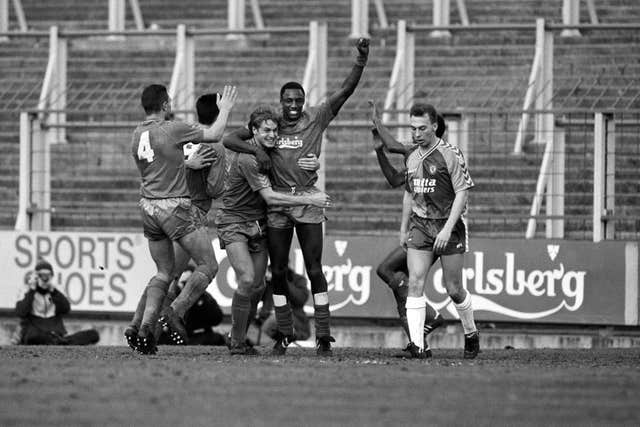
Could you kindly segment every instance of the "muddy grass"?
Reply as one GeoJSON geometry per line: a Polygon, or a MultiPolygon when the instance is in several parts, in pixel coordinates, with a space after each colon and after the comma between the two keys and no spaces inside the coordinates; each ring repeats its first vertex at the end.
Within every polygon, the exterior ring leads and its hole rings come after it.
{"type": "Polygon", "coordinates": [[[486,350],[474,361],[461,360],[461,351],[437,350],[429,363],[393,357],[397,350],[337,348],[333,358],[319,359],[312,349],[291,348],[285,357],[260,356],[232,358],[224,348],[182,347],[161,347],[157,356],[140,356],[123,347],[0,347],[0,425],[111,425],[187,426],[338,425],[360,426],[451,425],[497,426],[506,425],[640,425],[640,349],[556,350],[486,350]]]}

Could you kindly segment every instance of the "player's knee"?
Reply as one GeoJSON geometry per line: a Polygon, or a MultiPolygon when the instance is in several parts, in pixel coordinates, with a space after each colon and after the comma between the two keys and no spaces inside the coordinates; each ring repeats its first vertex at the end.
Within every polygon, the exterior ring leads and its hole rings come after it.
{"type": "Polygon", "coordinates": [[[243,272],[238,275],[236,279],[238,288],[237,289],[242,295],[249,296],[253,291],[254,280],[254,276],[253,272],[243,272]]]}
{"type": "Polygon", "coordinates": [[[217,273],[219,268],[217,263],[214,258],[214,260],[198,265],[195,270],[200,272],[204,274],[208,278],[209,282],[213,280],[217,273]]]}
{"type": "Polygon", "coordinates": [[[459,287],[447,287],[447,291],[449,296],[454,303],[459,304],[466,298],[467,292],[462,286],[457,286],[459,287]]]}
{"type": "Polygon", "coordinates": [[[171,279],[170,275],[165,272],[158,272],[151,280],[148,285],[148,287],[159,287],[164,288],[165,292],[168,288],[171,281],[171,279]]]}
{"type": "Polygon", "coordinates": [[[310,268],[307,272],[311,285],[312,291],[314,294],[318,293],[327,292],[327,285],[326,279],[323,273],[321,268],[310,268]]]}

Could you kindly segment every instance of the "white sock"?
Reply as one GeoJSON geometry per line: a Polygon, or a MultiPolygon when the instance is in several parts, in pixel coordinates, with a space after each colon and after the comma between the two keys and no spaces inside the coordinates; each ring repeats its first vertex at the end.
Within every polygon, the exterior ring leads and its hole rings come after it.
{"type": "Polygon", "coordinates": [[[471,294],[467,290],[465,299],[459,304],[453,303],[459,315],[465,335],[477,330],[474,319],[471,294]]]}
{"type": "Polygon", "coordinates": [[[423,328],[426,315],[426,298],[423,296],[419,297],[407,297],[406,306],[407,320],[411,341],[421,349],[424,349],[424,333],[423,328]]]}

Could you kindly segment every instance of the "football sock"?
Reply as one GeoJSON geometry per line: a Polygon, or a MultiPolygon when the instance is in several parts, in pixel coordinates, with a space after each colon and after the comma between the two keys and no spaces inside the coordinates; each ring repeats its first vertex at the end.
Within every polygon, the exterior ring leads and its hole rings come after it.
{"type": "Polygon", "coordinates": [[[146,295],[147,289],[146,286],[139,300],[135,311],[132,319],[129,325],[135,326],[139,330],[141,325],[145,309],[146,301],[146,295]]]}
{"type": "Polygon", "coordinates": [[[477,330],[474,319],[471,294],[467,290],[466,295],[463,301],[459,304],[453,303],[459,315],[465,335],[477,330]]]}
{"type": "Polygon", "coordinates": [[[251,301],[250,297],[239,294],[237,291],[233,294],[231,311],[232,317],[231,338],[233,344],[243,343],[245,340],[248,322],[251,305],[251,301]]]}
{"type": "Polygon", "coordinates": [[[405,316],[402,316],[398,319],[400,319],[401,325],[406,334],[409,339],[410,340],[411,340],[410,335],[407,318],[405,313],[405,316]]]}
{"type": "Polygon", "coordinates": [[[205,291],[211,280],[202,272],[197,269],[190,276],[181,292],[171,304],[171,306],[176,314],[183,320],[186,312],[202,295],[205,291]]]}
{"type": "Polygon", "coordinates": [[[408,294],[408,286],[405,285],[400,287],[393,290],[393,294],[397,304],[397,310],[400,317],[406,316],[406,301],[408,294]]]}
{"type": "Polygon", "coordinates": [[[165,297],[168,284],[167,282],[154,276],[150,281],[146,289],[146,299],[144,313],[141,321],[141,325],[155,325],[159,316],[160,309],[162,308],[162,303],[165,297]]]}
{"type": "Polygon", "coordinates": [[[328,293],[326,292],[319,292],[314,294],[313,293],[314,307],[314,319],[315,323],[316,337],[326,337],[330,336],[330,315],[328,293]]]}
{"type": "Polygon", "coordinates": [[[424,338],[423,331],[426,309],[425,307],[426,303],[426,298],[423,296],[419,297],[408,297],[406,302],[407,316],[407,320],[411,341],[421,349],[424,349],[424,338]]]}
{"type": "Polygon", "coordinates": [[[287,301],[286,297],[283,295],[274,294],[273,296],[275,313],[276,321],[278,330],[282,335],[287,336],[293,336],[293,328],[292,311],[290,306],[287,301]]]}
{"type": "Polygon", "coordinates": [[[426,303],[426,319],[430,321],[431,320],[435,319],[439,314],[439,312],[432,306],[427,302],[426,303]]]}

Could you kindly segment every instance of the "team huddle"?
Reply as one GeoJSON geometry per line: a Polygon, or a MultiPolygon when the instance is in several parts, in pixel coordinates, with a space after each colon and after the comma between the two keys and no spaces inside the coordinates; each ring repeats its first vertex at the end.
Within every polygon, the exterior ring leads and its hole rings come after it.
{"type": "MultiPolygon", "coordinates": [[[[218,238],[237,277],[237,286],[232,299],[229,350],[232,355],[255,355],[259,352],[246,341],[247,328],[264,293],[265,273],[269,261],[277,332],[272,353],[283,356],[295,337],[287,284],[289,257],[294,229],[301,249],[313,299],[317,355],[332,356],[329,301],[322,261],[324,209],[333,205],[330,197],[316,187],[323,133],[359,84],[369,53],[369,39],[359,39],[356,45],[357,56],[350,72],[338,90],[329,94],[321,105],[304,109],[305,89],[297,82],[288,82],[280,89],[280,115],[265,106],[252,111],[247,126],[223,135],[238,94],[234,86],[225,86],[221,94],[206,94],[197,99],[198,125],[171,120],[171,99],[163,85],[146,86],[140,99],[147,118],[132,133],[132,154],[142,178],[140,208],[144,230],[157,271],[146,286],[125,337],[129,345],[142,354],[156,354],[159,334],[163,329],[174,344],[188,344],[184,315],[204,292],[219,270],[205,221],[213,198],[223,201],[215,216],[218,238]],[[181,290],[176,290],[177,279],[190,262],[196,266],[181,290]]],[[[443,323],[442,316],[429,305],[424,295],[424,283],[430,267],[439,258],[442,262],[445,287],[460,316],[465,335],[464,358],[475,358],[479,351],[479,336],[473,317],[470,294],[462,287],[462,265],[467,247],[465,215],[468,191],[473,185],[461,151],[441,139],[446,124],[430,104],[415,104],[409,113],[413,144],[409,147],[395,141],[381,123],[374,105],[372,112],[373,138],[381,169],[392,187],[405,186],[399,247],[381,263],[377,274],[390,286],[396,300],[399,315],[410,342],[405,351],[407,357],[422,359],[432,357],[426,336],[443,323]],[[383,150],[404,154],[406,170],[395,171],[383,150]]]]}

